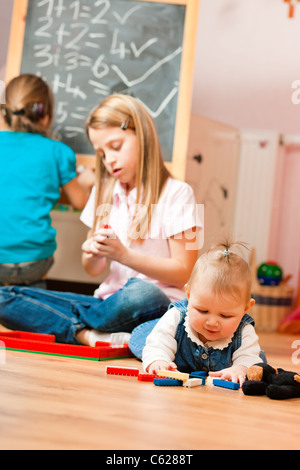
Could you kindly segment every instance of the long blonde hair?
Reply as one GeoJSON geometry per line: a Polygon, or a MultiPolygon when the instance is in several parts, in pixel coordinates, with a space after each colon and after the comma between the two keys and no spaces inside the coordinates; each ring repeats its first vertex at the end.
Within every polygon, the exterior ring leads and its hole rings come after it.
{"type": "Polygon", "coordinates": [[[45,81],[36,75],[28,74],[23,74],[10,81],[6,87],[6,103],[1,105],[1,110],[6,124],[10,130],[17,132],[22,132],[37,133],[48,136],[53,118],[54,110],[54,97],[51,89],[45,81]],[[42,120],[45,116],[49,117],[46,128],[42,120]]]}
{"type": "MultiPolygon", "coordinates": [[[[121,127],[125,133],[127,128],[134,131],[137,137],[138,151],[136,174],[136,208],[129,234],[138,233],[141,240],[146,234],[151,224],[151,208],[153,204],[157,204],[163,188],[170,175],[164,164],[161,153],[160,144],[154,123],[150,115],[140,101],[128,95],[114,94],[107,98],[92,111],[86,122],[86,131],[89,136],[89,129],[103,129],[109,127],[121,127]],[[138,211],[139,205],[148,210],[144,211],[138,211]]],[[[113,188],[116,180],[107,171],[100,156],[96,154],[96,191],[94,224],[93,231],[98,226],[100,218],[101,223],[107,223],[108,217],[108,209],[112,203],[113,188]]]]}

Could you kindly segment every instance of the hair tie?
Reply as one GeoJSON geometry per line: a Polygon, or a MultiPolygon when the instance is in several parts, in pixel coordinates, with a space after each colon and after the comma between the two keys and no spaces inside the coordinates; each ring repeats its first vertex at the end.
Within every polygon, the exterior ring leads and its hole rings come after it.
{"type": "Polygon", "coordinates": [[[229,256],[229,252],[228,249],[225,249],[223,253],[224,257],[225,257],[229,256]]]}
{"type": "Polygon", "coordinates": [[[18,110],[12,111],[12,114],[18,116],[24,115],[25,113],[25,109],[22,109],[18,110]]]}
{"type": "Polygon", "coordinates": [[[44,107],[43,103],[39,102],[37,102],[33,104],[31,111],[33,114],[37,114],[42,115],[43,113],[44,107]]]}

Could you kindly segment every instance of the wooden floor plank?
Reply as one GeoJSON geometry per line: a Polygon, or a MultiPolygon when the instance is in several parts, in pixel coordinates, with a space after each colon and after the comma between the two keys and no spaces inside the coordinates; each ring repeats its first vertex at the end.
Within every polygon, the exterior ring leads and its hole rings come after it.
{"type": "MultiPolygon", "coordinates": [[[[141,368],[141,363],[134,359],[126,359],[103,362],[97,362],[62,357],[39,355],[14,351],[6,351],[5,364],[0,364],[0,449],[66,449],[147,450],[256,449],[300,449],[300,399],[276,401],[263,397],[245,397],[242,392],[207,386],[187,389],[183,387],[155,387],[152,383],[140,382],[133,377],[106,375],[105,370],[106,365],[132,366],[141,368]]],[[[272,366],[300,372],[300,365],[293,363],[292,358],[295,351],[292,346],[297,337],[265,333],[260,335],[260,341],[272,366]]]]}

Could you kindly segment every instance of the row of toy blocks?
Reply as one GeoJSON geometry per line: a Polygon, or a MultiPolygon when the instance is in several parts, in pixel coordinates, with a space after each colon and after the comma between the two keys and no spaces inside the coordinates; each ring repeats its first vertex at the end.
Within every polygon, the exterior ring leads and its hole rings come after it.
{"type": "Polygon", "coordinates": [[[158,386],[183,386],[189,388],[197,386],[203,385],[203,381],[202,378],[191,378],[187,380],[183,381],[178,379],[172,378],[154,378],[153,383],[158,386]]]}
{"type": "Polygon", "coordinates": [[[240,388],[240,384],[228,381],[218,379],[214,379],[211,377],[207,377],[207,373],[203,371],[192,372],[191,374],[175,371],[159,370],[157,374],[140,374],[139,369],[132,367],[128,367],[106,366],[106,374],[133,376],[138,377],[138,380],[143,381],[150,381],[154,383],[154,385],[161,386],[180,386],[191,387],[205,385],[206,382],[216,386],[236,390],[240,388]]]}
{"type": "Polygon", "coordinates": [[[159,376],[171,379],[177,379],[177,387],[180,383],[186,387],[190,387],[202,385],[206,385],[206,382],[215,386],[221,387],[234,390],[238,390],[241,384],[233,382],[219,379],[215,379],[211,377],[207,377],[207,372],[203,371],[196,371],[189,374],[176,371],[171,371],[161,370],[157,372],[159,376]]]}
{"type": "Polygon", "coordinates": [[[166,381],[163,382],[164,379],[158,379],[153,381],[155,385],[184,386],[188,388],[201,385],[205,385],[206,373],[201,371],[197,373],[192,373],[190,374],[177,371],[160,370],[157,375],[160,377],[164,377],[166,381]]]}

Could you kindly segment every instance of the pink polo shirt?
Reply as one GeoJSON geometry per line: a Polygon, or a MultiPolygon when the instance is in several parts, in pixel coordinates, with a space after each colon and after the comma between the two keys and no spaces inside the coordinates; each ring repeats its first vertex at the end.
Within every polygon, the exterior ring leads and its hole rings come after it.
{"type": "MultiPolygon", "coordinates": [[[[169,258],[170,254],[168,238],[175,236],[193,227],[202,228],[193,191],[187,183],[169,178],[162,193],[158,204],[152,212],[152,217],[150,230],[142,243],[132,242],[128,237],[128,230],[135,207],[136,195],[136,187],[127,196],[125,191],[117,179],[115,186],[109,219],[109,223],[123,244],[147,255],[159,258],[169,258]]],[[[94,296],[104,299],[123,287],[129,278],[133,277],[152,282],[159,286],[169,297],[173,301],[185,298],[185,292],[171,285],[166,284],[151,278],[113,260],[110,264],[110,271],[107,277],[95,292],[94,296]]],[[[88,202],[81,215],[81,221],[90,228],[93,226],[95,193],[95,188],[93,188],[88,202]]],[[[194,244],[189,245],[195,250],[194,244]]]]}

